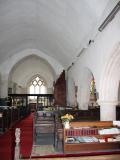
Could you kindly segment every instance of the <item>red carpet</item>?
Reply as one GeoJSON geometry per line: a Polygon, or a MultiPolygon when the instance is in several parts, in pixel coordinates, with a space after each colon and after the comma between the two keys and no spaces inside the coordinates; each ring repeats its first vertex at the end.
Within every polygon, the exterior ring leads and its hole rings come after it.
{"type": "Polygon", "coordinates": [[[14,148],[14,142],[13,137],[14,139],[14,135],[13,132],[12,134],[13,130],[10,130],[5,133],[5,134],[0,136],[0,160],[13,160],[14,151],[13,146],[14,148]]]}
{"type": "Polygon", "coordinates": [[[5,134],[0,136],[0,160],[13,160],[14,158],[15,139],[14,132],[15,128],[20,128],[21,130],[21,134],[20,138],[21,136],[20,148],[20,152],[23,158],[24,157],[30,157],[32,147],[33,139],[33,115],[34,117],[33,113],[31,114],[27,117],[16,124],[12,129],[8,130],[5,134]]]}
{"type": "Polygon", "coordinates": [[[14,127],[22,129],[21,130],[21,135],[20,148],[20,152],[23,158],[24,157],[30,157],[32,147],[33,141],[33,118],[34,114],[32,112],[31,115],[26,118],[19,123],[14,127]]]}

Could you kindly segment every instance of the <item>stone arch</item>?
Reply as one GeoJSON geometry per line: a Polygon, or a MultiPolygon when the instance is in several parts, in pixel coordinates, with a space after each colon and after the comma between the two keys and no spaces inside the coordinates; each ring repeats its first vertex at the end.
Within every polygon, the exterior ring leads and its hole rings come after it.
{"type": "Polygon", "coordinates": [[[118,92],[120,76],[120,71],[119,73],[120,69],[120,42],[115,48],[112,53],[110,57],[106,63],[104,70],[102,74],[100,82],[99,95],[99,103],[103,103],[101,102],[108,103],[106,102],[110,101],[114,103],[117,104],[118,98],[118,92]]]}
{"type": "Polygon", "coordinates": [[[26,87],[26,93],[27,91],[27,84],[30,79],[31,78],[36,75],[38,74],[43,78],[46,83],[48,88],[51,87],[52,89],[53,82],[55,79],[56,75],[53,69],[49,63],[44,59],[39,57],[38,56],[33,54],[34,55],[30,55],[25,57],[16,63],[11,70],[9,74],[9,82],[11,81],[16,82],[20,82],[17,84],[21,84],[19,85],[26,87]],[[35,62],[30,66],[29,62],[35,62]],[[31,67],[31,69],[28,68],[31,67]]]}
{"type": "Polygon", "coordinates": [[[120,73],[120,43],[118,43],[113,50],[112,54],[111,55],[108,59],[108,61],[107,61],[102,74],[101,76],[99,92],[99,101],[98,101],[101,107],[100,110],[101,114],[101,120],[115,120],[116,118],[116,111],[115,107],[118,103],[118,91],[119,87],[120,73]],[[109,115],[109,118],[107,118],[108,116],[106,115],[109,115]]]}
{"type": "Polygon", "coordinates": [[[22,51],[15,54],[14,52],[13,55],[8,57],[4,62],[0,64],[0,70],[2,77],[1,75],[2,79],[2,83],[3,81],[4,83],[1,88],[1,97],[6,97],[8,94],[8,77],[10,80],[10,75],[11,71],[16,64],[20,61],[29,56],[34,55],[39,56],[37,57],[42,58],[48,62],[51,67],[52,67],[54,71],[56,76],[55,78],[59,76],[58,75],[62,72],[64,68],[58,61],[44,53],[37,49],[26,49],[22,51]]]}
{"type": "Polygon", "coordinates": [[[34,55],[38,56],[38,57],[43,59],[47,61],[53,69],[56,75],[59,75],[62,71],[64,68],[58,61],[51,57],[45,54],[39,50],[35,49],[26,49],[22,51],[15,54],[7,59],[1,64],[0,63],[0,68],[1,74],[4,70],[4,74],[8,74],[8,76],[10,72],[15,65],[20,61],[25,58],[29,56],[34,55]]]}
{"type": "Polygon", "coordinates": [[[80,86],[78,88],[78,98],[79,96],[78,101],[80,109],[87,110],[88,108],[89,101],[90,97],[90,83],[93,77],[94,77],[92,72],[88,67],[84,67],[82,71],[82,76],[81,74],[82,78],[80,84],[80,86]]]}

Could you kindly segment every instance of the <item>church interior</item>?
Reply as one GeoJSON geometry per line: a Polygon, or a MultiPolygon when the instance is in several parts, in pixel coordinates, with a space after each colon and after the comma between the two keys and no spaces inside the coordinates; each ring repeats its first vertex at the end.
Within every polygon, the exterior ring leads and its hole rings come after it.
{"type": "Polygon", "coordinates": [[[27,160],[48,159],[64,160],[68,159],[95,160],[103,159],[110,160],[118,160],[120,157],[120,74],[119,70],[120,62],[120,1],[118,0],[36,0],[0,0],[0,160],[16,160],[23,159],[27,160]]]}

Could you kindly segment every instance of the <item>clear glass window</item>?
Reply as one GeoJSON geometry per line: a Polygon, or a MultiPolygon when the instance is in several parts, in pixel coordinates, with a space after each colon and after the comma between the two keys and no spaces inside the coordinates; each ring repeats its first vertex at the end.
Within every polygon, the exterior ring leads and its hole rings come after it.
{"type": "MultiPolygon", "coordinates": [[[[44,79],[42,79],[38,76],[33,79],[32,80],[30,83],[29,89],[29,93],[32,94],[45,94],[46,93],[46,89],[45,82],[42,80],[44,79]]],[[[35,99],[36,97],[35,96],[31,96],[30,99],[35,99]]]]}

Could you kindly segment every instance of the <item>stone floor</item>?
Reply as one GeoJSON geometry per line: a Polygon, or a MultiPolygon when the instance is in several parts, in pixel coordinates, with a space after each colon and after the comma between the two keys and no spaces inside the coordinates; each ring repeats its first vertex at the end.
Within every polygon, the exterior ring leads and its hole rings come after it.
{"type": "MultiPolygon", "coordinates": [[[[47,160],[69,160],[67,159],[72,160],[120,160],[120,154],[115,155],[117,154],[113,155],[106,155],[96,156],[92,156],[78,157],[73,157],[59,158],[34,158],[30,160],[44,160],[42,159],[47,160]]],[[[29,159],[24,159],[27,160],[29,159]]]]}

